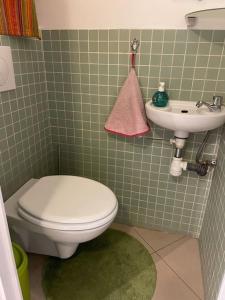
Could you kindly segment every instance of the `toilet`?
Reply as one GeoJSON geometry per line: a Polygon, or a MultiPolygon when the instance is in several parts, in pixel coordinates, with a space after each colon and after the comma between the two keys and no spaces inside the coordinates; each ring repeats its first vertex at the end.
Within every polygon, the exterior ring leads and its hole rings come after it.
{"type": "Polygon", "coordinates": [[[118,210],[118,203],[115,195],[108,187],[96,181],[81,177],[73,176],[48,176],[38,179],[31,179],[5,202],[5,207],[12,240],[18,243],[28,252],[53,256],[64,258],[68,258],[74,254],[79,244],[94,239],[106,230],[114,220],[118,210]]]}

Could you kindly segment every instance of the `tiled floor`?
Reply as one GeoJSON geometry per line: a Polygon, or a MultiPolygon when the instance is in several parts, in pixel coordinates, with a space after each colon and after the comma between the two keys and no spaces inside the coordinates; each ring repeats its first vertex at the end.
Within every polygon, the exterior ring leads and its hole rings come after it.
{"type": "MultiPolygon", "coordinates": [[[[148,250],[151,253],[156,265],[157,271],[157,283],[155,292],[152,300],[204,300],[199,251],[198,244],[198,240],[179,234],[174,234],[135,227],[119,224],[113,224],[112,227],[125,232],[138,239],[148,250]]],[[[30,266],[31,294],[32,300],[41,300],[45,299],[41,288],[41,273],[45,257],[38,255],[30,255],[30,266]]]]}

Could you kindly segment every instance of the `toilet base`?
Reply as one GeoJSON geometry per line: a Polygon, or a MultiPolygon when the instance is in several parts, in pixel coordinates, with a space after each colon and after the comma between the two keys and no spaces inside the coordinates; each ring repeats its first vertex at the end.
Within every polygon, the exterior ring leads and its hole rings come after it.
{"type": "Polygon", "coordinates": [[[70,244],[56,243],[56,247],[58,252],[58,256],[62,259],[65,259],[71,257],[75,252],[79,244],[70,244]]]}

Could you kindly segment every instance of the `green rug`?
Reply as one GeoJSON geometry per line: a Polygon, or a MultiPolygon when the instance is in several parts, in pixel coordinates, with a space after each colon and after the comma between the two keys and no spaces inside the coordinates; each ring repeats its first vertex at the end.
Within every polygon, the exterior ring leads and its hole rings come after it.
{"type": "Polygon", "coordinates": [[[104,234],[89,242],[81,244],[74,255],[70,258],[66,260],[50,257],[47,261],[43,275],[43,287],[47,300],[99,300],[105,299],[118,300],[150,300],[154,292],[156,283],[156,269],[151,256],[143,245],[135,239],[123,232],[111,229],[108,229],[104,234]]]}

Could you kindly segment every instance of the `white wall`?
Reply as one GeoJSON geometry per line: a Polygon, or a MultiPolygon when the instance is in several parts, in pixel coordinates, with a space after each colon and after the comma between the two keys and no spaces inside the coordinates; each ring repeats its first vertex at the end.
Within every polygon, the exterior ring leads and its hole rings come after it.
{"type": "Polygon", "coordinates": [[[170,28],[174,29],[177,28],[181,29],[187,27],[184,19],[184,15],[190,12],[210,8],[225,7],[225,0],[145,0],[35,0],[40,28],[43,29],[102,29],[135,28],[158,29],[163,28],[165,29],[170,28]]]}
{"type": "Polygon", "coordinates": [[[0,266],[0,300],[23,300],[21,292],[18,278],[15,264],[12,249],[10,237],[8,227],[5,211],[4,205],[1,192],[1,186],[0,189],[0,235],[1,239],[0,246],[0,257],[1,261],[0,266]]]}

